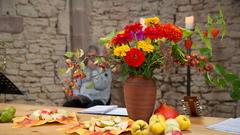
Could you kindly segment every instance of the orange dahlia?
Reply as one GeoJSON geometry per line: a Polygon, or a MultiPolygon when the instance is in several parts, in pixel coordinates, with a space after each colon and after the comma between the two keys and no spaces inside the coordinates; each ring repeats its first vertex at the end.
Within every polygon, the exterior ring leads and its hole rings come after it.
{"type": "Polygon", "coordinates": [[[175,42],[175,43],[181,40],[183,35],[183,33],[180,28],[172,24],[166,24],[163,26],[164,32],[164,37],[171,41],[175,42]]]}
{"type": "Polygon", "coordinates": [[[131,48],[130,51],[128,51],[125,57],[124,56],[126,63],[129,65],[127,66],[134,67],[138,67],[142,65],[145,59],[144,55],[142,51],[136,48],[131,48]]]}

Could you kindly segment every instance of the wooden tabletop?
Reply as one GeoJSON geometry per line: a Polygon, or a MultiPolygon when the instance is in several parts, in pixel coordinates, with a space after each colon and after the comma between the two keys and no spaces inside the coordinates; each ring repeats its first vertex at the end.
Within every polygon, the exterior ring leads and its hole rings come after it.
{"type": "MultiPolygon", "coordinates": [[[[56,129],[64,127],[69,127],[69,125],[53,124],[46,124],[41,126],[29,128],[12,128],[12,123],[0,123],[0,135],[67,135],[59,131],[56,131],[56,129]]],[[[196,118],[191,118],[191,122],[192,124],[190,130],[191,131],[184,131],[183,134],[190,135],[231,135],[228,133],[220,132],[212,130],[205,128],[207,125],[219,122],[224,120],[224,118],[204,117],[194,117],[196,118]]],[[[45,108],[63,108],[63,107],[43,106],[32,105],[18,104],[8,104],[0,103],[0,110],[1,110],[6,107],[10,106],[14,106],[16,108],[17,112],[16,111],[16,116],[22,116],[30,113],[34,111],[35,110],[45,108]]],[[[81,121],[87,120],[92,117],[99,117],[99,115],[78,114],[78,118],[80,122],[81,121]]],[[[77,108],[64,108],[65,110],[75,112],[77,112],[81,109],[77,108]]]]}

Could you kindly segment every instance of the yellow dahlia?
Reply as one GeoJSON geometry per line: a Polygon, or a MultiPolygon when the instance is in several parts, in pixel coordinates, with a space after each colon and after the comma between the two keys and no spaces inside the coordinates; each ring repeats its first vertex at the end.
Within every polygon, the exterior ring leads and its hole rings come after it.
{"type": "Polygon", "coordinates": [[[114,55],[117,56],[123,57],[127,55],[126,54],[129,50],[130,52],[130,49],[128,45],[121,45],[123,46],[119,46],[114,49],[114,55]]]}
{"type": "Polygon", "coordinates": [[[143,50],[144,51],[148,53],[153,52],[154,48],[155,47],[151,44],[151,40],[150,39],[146,39],[146,40],[139,41],[138,44],[138,48],[143,50]]]}

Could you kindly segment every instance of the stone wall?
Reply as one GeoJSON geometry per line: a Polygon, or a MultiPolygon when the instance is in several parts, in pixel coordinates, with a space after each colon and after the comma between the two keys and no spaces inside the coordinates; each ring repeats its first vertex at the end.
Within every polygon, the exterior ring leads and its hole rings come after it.
{"type": "MultiPolygon", "coordinates": [[[[23,23],[18,27],[23,27],[23,30],[18,32],[11,32],[7,30],[0,33],[0,41],[5,44],[1,48],[2,52],[6,53],[6,58],[7,60],[5,73],[16,85],[19,89],[24,91],[26,94],[25,96],[11,95],[6,95],[6,102],[12,102],[38,104],[44,104],[53,105],[57,104],[61,105],[65,99],[65,95],[61,87],[60,81],[56,72],[57,67],[59,62],[63,61],[63,54],[70,45],[69,37],[69,9],[68,0],[1,0],[0,2],[1,6],[0,15],[9,17],[12,23],[11,27],[17,24],[12,18],[17,17],[23,19],[23,23]]],[[[1,26],[1,31],[4,31],[4,25],[1,26]]],[[[4,95],[1,95],[0,99],[3,101],[4,95]]],[[[2,57],[5,55],[1,53],[2,57]]]]}
{"type": "MultiPolygon", "coordinates": [[[[240,7],[240,1],[236,0],[159,0],[92,0],[91,25],[92,33],[91,35],[93,44],[97,44],[100,37],[105,35],[113,30],[117,31],[122,29],[124,25],[139,20],[140,17],[151,17],[155,15],[159,16],[163,23],[175,23],[180,26],[184,27],[184,19],[186,16],[193,15],[195,16],[195,22],[199,24],[202,28],[206,22],[208,13],[213,15],[218,13],[217,5],[220,5],[224,11],[228,31],[225,39],[223,43],[217,42],[214,43],[214,58],[215,63],[219,63],[228,69],[232,70],[240,75],[240,52],[239,54],[240,46],[240,11],[238,10],[240,7]]],[[[207,85],[203,77],[192,68],[192,84],[191,82],[192,95],[196,95],[200,97],[204,108],[204,115],[211,116],[236,117],[240,115],[239,112],[240,108],[237,109],[237,102],[232,100],[229,95],[225,90],[218,89],[207,85]]],[[[186,93],[186,68],[177,67],[179,68],[173,68],[174,74],[166,74],[157,69],[155,72],[156,83],[158,87],[156,105],[157,107],[162,98],[170,104],[177,107],[181,111],[180,101],[186,93]]],[[[122,83],[115,80],[113,84],[112,103],[124,106],[122,87],[122,83]]]]}

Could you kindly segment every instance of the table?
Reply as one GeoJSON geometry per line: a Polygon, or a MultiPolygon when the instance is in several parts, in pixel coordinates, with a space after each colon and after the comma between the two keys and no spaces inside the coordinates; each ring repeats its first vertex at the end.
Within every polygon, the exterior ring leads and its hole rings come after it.
{"type": "MultiPolygon", "coordinates": [[[[12,123],[0,123],[0,135],[67,135],[59,131],[56,131],[56,129],[64,127],[69,127],[69,125],[53,124],[49,124],[36,127],[28,128],[12,128],[12,123]]],[[[207,129],[206,126],[207,125],[222,121],[225,118],[205,117],[192,117],[191,119],[190,117],[192,124],[190,130],[191,131],[184,131],[183,134],[190,135],[231,135],[228,133],[226,133],[207,129]]],[[[46,106],[31,105],[19,104],[10,104],[0,103],[0,110],[8,106],[13,106],[15,107],[17,111],[15,115],[18,116],[22,116],[30,113],[34,111],[35,110],[43,108],[62,108],[68,111],[72,111],[77,112],[81,110],[78,108],[66,108],[62,107],[46,106]]],[[[82,114],[78,114],[78,117],[79,121],[87,120],[92,117],[99,117],[99,115],[82,114]]]]}

